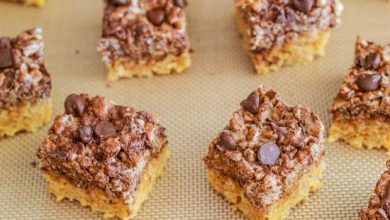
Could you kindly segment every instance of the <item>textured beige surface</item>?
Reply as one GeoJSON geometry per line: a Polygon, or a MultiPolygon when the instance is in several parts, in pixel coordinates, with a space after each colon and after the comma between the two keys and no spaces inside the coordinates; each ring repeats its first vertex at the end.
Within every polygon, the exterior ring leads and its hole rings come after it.
{"type": "MultiPolygon", "coordinates": [[[[330,118],[327,112],[343,76],[351,64],[355,36],[359,34],[368,39],[383,43],[390,41],[390,3],[380,0],[344,0],[345,10],[342,17],[343,25],[333,32],[327,50],[328,55],[306,66],[289,68],[264,76],[253,75],[252,67],[235,27],[233,0],[192,0],[188,12],[190,34],[195,52],[192,67],[186,73],[147,79],[132,79],[111,83],[106,82],[105,68],[96,50],[101,30],[102,5],[100,0],[50,0],[44,8],[24,7],[17,4],[0,2],[0,35],[14,35],[24,29],[36,26],[43,26],[49,70],[53,75],[53,101],[55,114],[63,111],[63,101],[70,92],[85,92],[104,95],[124,104],[155,114],[167,128],[172,152],[165,174],[141,209],[137,219],[187,219],[200,220],[223,219],[242,219],[242,215],[231,212],[231,208],[207,183],[207,173],[201,159],[206,154],[209,141],[223,128],[233,111],[237,109],[240,101],[260,83],[278,90],[287,102],[306,104],[319,114],[328,127],[330,118]]],[[[47,127],[34,134],[21,134],[15,137],[0,140],[0,219],[57,219],[99,219],[100,215],[93,214],[87,209],[74,202],[55,203],[55,198],[46,191],[46,186],[39,170],[30,164],[36,160],[36,149],[46,133],[47,127]]],[[[375,183],[384,169],[387,156],[383,151],[368,151],[349,148],[342,144],[327,145],[327,169],[325,173],[324,186],[304,205],[292,211],[289,219],[356,219],[360,208],[367,205],[369,195],[373,192],[375,183]]]]}

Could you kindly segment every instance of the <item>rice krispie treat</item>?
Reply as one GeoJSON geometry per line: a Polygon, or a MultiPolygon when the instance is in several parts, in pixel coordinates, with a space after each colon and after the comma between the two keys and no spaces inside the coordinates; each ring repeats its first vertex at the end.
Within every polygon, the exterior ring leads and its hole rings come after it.
{"type": "Polygon", "coordinates": [[[324,127],[318,116],[305,106],[299,105],[291,107],[285,104],[273,90],[266,90],[261,86],[240,103],[242,108],[235,112],[226,127],[210,144],[208,154],[204,159],[208,169],[208,179],[213,188],[233,205],[233,209],[242,211],[249,219],[260,220],[274,220],[286,218],[290,209],[294,207],[299,203],[308,199],[309,193],[313,192],[322,186],[322,177],[324,169],[324,127]]]}
{"type": "Polygon", "coordinates": [[[42,29],[36,28],[22,32],[16,38],[0,37],[0,137],[5,136],[11,136],[20,131],[25,131],[34,132],[50,120],[52,110],[51,99],[51,79],[46,67],[44,59],[44,43],[42,37],[42,29]]]}
{"type": "Polygon", "coordinates": [[[26,5],[30,5],[34,6],[43,7],[45,3],[45,0],[4,0],[6,1],[10,1],[15,2],[22,3],[26,5]]]}
{"type": "Polygon", "coordinates": [[[330,34],[330,29],[337,26],[340,22],[339,17],[343,9],[343,7],[339,0],[235,0],[236,14],[236,19],[242,36],[244,40],[244,47],[249,53],[256,72],[260,74],[265,74],[271,71],[275,71],[284,66],[299,64],[306,64],[312,61],[316,57],[325,55],[325,47],[328,41],[330,34]]]}
{"type": "Polygon", "coordinates": [[[55,118],[54,123],[49,130],[48,135],[39,148],[37,153],[44,176],[48,183],[48,190],[56,196],[58,201],[66,198],[72,200],[79,201],[81,205],[90,207],[93,212],[102,212],[105,217],[116,217],[120,219],[130,219],[135,217],[141,205],[147,198],[158,177],[162,175],[163,169],[168,159],[169,151],[165,130],[154,117],[144,112],[140,112],[128,107],[117,105],[108,99],[99,96],[93,97],[84,94],[80,95],[72,94],[65,99],[65,112],[55,118]]]}
{"type": "Polygon", "coordinates": [[[187,0],[163,0],[159,1],[149,0],[129,1],[131,0],[105,0],[105,6],[103,24],[103,32],[101,41],[98,49],[101,54],[108,69],[108,80],[115,80],[125,77],[143,77],[147,76],[169,74],[173,72],[180,73],[189,67],[191,63],[190,58],[190,54],[191,48],[189,39],[186,29],[186,19],[184,9],[187,5],[187,0]]]}
{"type": "Polygon", "coordinates": [[[368,208],[362,209],[359,214],[360,220],[386,220],[390,219],[390,160],[387,163],[387,169],[382,175],[379,181],[377,182],[375,190],[375,194],[370,197],[369,201],[368,208]]]}
{"type": "Polygon", "coordinates": [[[345,77],[343,82],[339,88],[338,94],[334,101],[331,111],[333,115],[332,124],[329,133],[329,141],[334,142],[338,140],[342,140],[354,147],[361,148],[364,146],[368,148],[379,148],[383,147],[390,150],[390,88],[389,84],[390,64],[390,44],[383,46],[362,39],[358,37],[356,44],[354,64],[345,77]]]}

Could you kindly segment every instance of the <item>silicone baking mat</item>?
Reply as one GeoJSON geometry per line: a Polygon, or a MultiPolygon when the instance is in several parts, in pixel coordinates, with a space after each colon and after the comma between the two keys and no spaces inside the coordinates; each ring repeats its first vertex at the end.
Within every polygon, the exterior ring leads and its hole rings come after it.
{"type": "MultiPolygon", "coordinates": [[[[239,102],[261,83],[278,91],[285,100],[292,104],[306,104],[319,114],[329,128],[330,117],[327,112],[338,87],[352,62],[353,50],[356,35],[381,43],[390,42],[390,3],[383,0],[343,0],[345,8],[342,18],[342,26],[333,31],[327,50],[327,56],[303,67],[292,67],[264,76],[254,75],[247,54],[243,51],[233,18],[233,0],[192,0],[187,10],[190,34],[194,50],[192,68],[183,74],[145,79],[130,79],[112,83],[105,80],[105,69],[96,50],[101,30],[102,0],[48,0],[47,6],[41,9],[10,3],[0,2],[0,36],[14,36],[22,30],[33,27],[43,27],[46,46],[46,60],[53,79],[54,114],[63,112],[63,101],[68,94],[80,92],[106,96],[121,104],[152,113],[167,127],[172,154],[164,176],[158,183],[150,197],[140,211],[137,219],[244,219],[240,213],[233,213],[227,202],[210,188],[206,180],[206,170],[201,158],[207,153],[208,143],[226,124],[233,111],[239,107],[239,102]]],[[[46,186],[36,165],[36,150],[46,133],[48,126],[34,134],[22,133],[13,138],[0,139],[0,219],[101,219],[100,215],[92,213],[75,202],[56,203],[54,197],[46,191],[46,186]]],[[[356,219],[360,208],[365,207],[388,158],[384,151],[355,150],[342,144],[328,144],[326,156],[327,168],[324,187],[311,197],[309,202],[293,210],[289,219],[356,219]]]]}

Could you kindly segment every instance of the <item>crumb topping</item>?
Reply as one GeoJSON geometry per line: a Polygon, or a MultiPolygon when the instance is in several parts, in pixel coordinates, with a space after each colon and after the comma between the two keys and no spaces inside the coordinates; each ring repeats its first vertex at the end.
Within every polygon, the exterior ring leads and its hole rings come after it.
{"type": "Polygon", "coordinates": [[[263,53],[269,51],[273,47],[290,41],[298,37],[300,34],[309,32],[314,33],[321,31],[325,31],[336,26],[340,23],[339,17],[344,7],[339,0],[235,0],[236,7],[240,15],[244,20],[246,24],[249,37],[249,49],[254,53],[263,53]]]}
{"type": "Polygon", "coordinates": [[[106,5],[104,13],[102,38],[98,49],[102,56],[105,63],[112,66],[119,62],[127,63],[144,64],[149,62],[163,60],[167,55],[179,56],[184,53],[190,51],[190,44],[188,36],[186,32],[186,21],[184,9],[187,5],[187,0],[147,0],[105,0],[106,5]]]}
{"type": "Polygon", "coordinates": [[[320,164],[324,153],[323,139],[324,127],[319,117],[308,108],[302,105],[291,107],[285,104],[273,90],[266,90],[261,86],[240,103],[242,108],[234,113],[227,126],[210,144],[208,154],[204,160],[209,169],[215,170],[237,181],[244,191],[247,198],[254,206],[260,209],[266,209],[278,200],[288,195],[294,184],[299,178],[313,167],[320,164]]]}
{"type": "Polygon", "coordinates": [[[72,94],[65,100],[65,113],[56,117],[52,126],[49,130],[48,135],[39,148],[37,155],[41,162],[41,168],[45,171],[65,178],[76,186],[86,188],[100,188],[110,197],[115,197],[128,199],[135,194],[140,180],[149,160],[156,156],[167,143],[165,130],[155,118],[144,112],[140,112],[128,107],[117,105],[111,101],[101,96],[91,97],[84,94],[78,95],[72,94]]]}
{"type": "Polygon", "coordinates": [[[387,165],[387,169],[382,175],[380,179],[377,183],[375,190],[375,194],[370,197],[369,202],[368,208],[362,209],[359,214],[361,220],[390,220],[390,161],[388,161],[386,165],[387,165]]]}
{"type": "Polygon", "coordinates": [[[9,110],[23,104],[36,102],[38,99],[50,97],[51,89],[51,80],[44,61],[44,44],[42,36],[42,29],[38,28],[25,31],[14,38],[4,37],[0,37],[0,110],[4,109],[9,110]]]}
{"type": "Polygon", "coordinates": [[[334,101],[331,111],[333,114],[333,120],[377,119],[384,120],[390,120],[390,88],[389,84],[390,64],[390,44],[383,46],[362,39],[358,36],[355,51],[355,61],[348,74],[344,77],[344,81],[339,88],[338,94],[334,101]]]}

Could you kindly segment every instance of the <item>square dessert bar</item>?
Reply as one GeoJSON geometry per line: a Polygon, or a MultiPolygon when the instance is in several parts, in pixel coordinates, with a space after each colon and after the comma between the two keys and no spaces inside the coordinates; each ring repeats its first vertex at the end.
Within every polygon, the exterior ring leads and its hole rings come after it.
{"type": "Polygon", "coordinates": [[[54,123],[49,130],[48,135],[39,148],[37,153],[44,176],[48,183],[48,190],[56,196],[58,201],[66,198],[79,201],[81,205],[90,207],[93,212],[102,212],[105,218],[116,217],[120,219],[130,219],[135,217],[141,205],[147,198],[158,177],[161,176],[169,155],[169,150],[165,133],[165,128],[160,125],[159,121],[152,116],[144,112],[140,112],[128,107],[117,105],[108,99],[99,96],[93,97],[84,94],[78,95],[72,94],[65,99],[65,112],[55,118],[54,123]]]}
{"type": "Polygon", "coordinates": [[[11,136],[20,131],[25,131],[34,132],[50,120],[52,108],[51,103],[51,79],[46,67],[44,59],[44,43],[42,37],[42,30],[38,28],[29,30],[23,32],[14,38],[4,37],[0,37],[0,137],[5,136],[11,136]]]}
{"type": "Polygon", "coordinates": [[[332,124],[329,133],[329,141],[334,142],[338,140],[344,141],[354,147],[360,148],[364,147],[371,148],[385,148],[390,151],[390,88],[389,84],[390,64],[390,44],[383,46],[364,40],[358,37],[355,50],[355,61],[348,74],[344,77],[344,81],[339,88],[337,96],[334,101],[331,111],[333,115],[332,124]]]}
{"type": "Polygon", "coordinates": [[[328,41],[330,35],[329,30],[340,23],[339,17],[342,11],[343,7],[339,0],[239,0],[235,0],[236,12],[236,18],[239,29],[244,40],[244,47],[249,53],[256,72],[260,74],[265,74],[271,71],[275,71],[284,66],[288,66],[298,64],[306,64],[314,60],[316,57],[325,55],[325,47],[328,41]]]}
{"type": "Polygon", "coordinates": [[[390,161],[387,161],[387,167],[386,171],[382,174],[380,179],[377,183],[375,189],[375,194],[370,197],[368,207],[361,210],[359,214],[359,220],[390,220],[390,161]]]}
{"type": "Polygon", "coordinates": [[[187,4],[187,0],[163,0],[159,1],[149,0],[129,1],[131,0],[105,0],[105,7],[103,23],[103,32],[101,41],[98,49],[101,54],[108,69],[108,80],[115,80],[125,77],[148,77],[146,76],[169,74],[173,72],[180,73],[189,67],[191,63],[190,58],[190,54],[191,48],[189,39],[186,29],[186,19],[184,9],[187,4]]]}
{"type": "Polygon", "coordinates": [[[318,116],[305,106],[299,105],[292,107],[285,104],[273,90],[266,90],[261,86],[240,103],[242,108],[235,112],[226,127],[210,144],[208,154],[204,159],[208,169],[208,179],[213,188],[233,205],[234,210],[241,210],[249,219],[258,220],[276,220],[286,218],[290,209],[299,203],[308,199],[309,193],[313,192],[322,186],[322,177],[325,167],[323,158],[324,154],[324,127],[318,116]]]}
{"type": "Polygon", "coordinates": [[[26,5],[30,5],[34,6],[43,7],[45,3],[45,0],[4,0],[6,1],[10,1],[15,2],[22,3],[26,5]]]}

